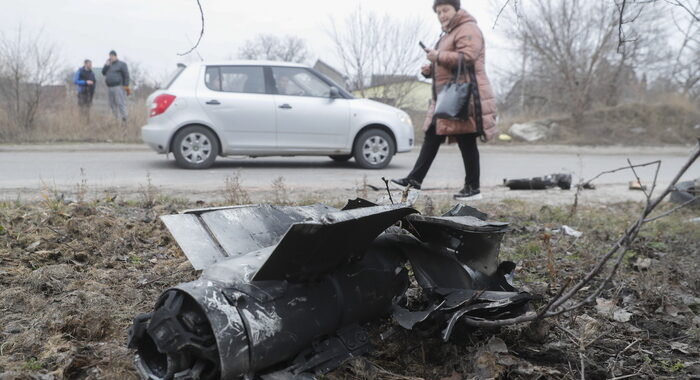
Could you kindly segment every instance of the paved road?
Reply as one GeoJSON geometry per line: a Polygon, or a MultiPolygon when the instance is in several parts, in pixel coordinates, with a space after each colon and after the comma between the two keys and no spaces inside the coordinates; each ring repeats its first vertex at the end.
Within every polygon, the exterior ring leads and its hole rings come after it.
{"type": "MultiPolygon", "coordinates": [[[[222,190],[225,178],[239,171],[244,187],[253,190],[267,190],[275,178],[282,176],[287,186],[293,190],[355,189],[366,174],[369,184],[381,185],[380,176],[391,178],[404,176],[409,172],[417,156],[417,151],[396,155],[389,168],[379,171],[358,169],[352,162],[336,163],[325,157],[224,158],[218,160],[211,169],[198,171],[177,169],[172,156],[167,161],[164,155],[157,155],[141,145],[94,144],[90,145],[52,145],[22,146],[0,145],[0,191],[6,195],[47,186],[58,188],[73,188],[83,180],[92,188],[115,188],[133,191],[146,184],[148,175],[153,184],[164,190],[204,192],[222,190]]],[[[502,183],[503,178],[517,178],[543,175],[555,172],[569,172],[589,178],[602,171],[625,166],[627,157],[638,163],[662,159],[659,182],[668,182],[685,160],[690,148],[679,147],[665,148],[594,148],[551,146],[487,146],[482,146],[482,188],[494,187],[502,183]]],[[[460,187],[464,175],[458,149],[451,145],[442,149],[424,183],[424,189],[455,189],[460,187]]],[[[624,184],[633,178],[630,172],[621,172],[602,177],[597,184],[624,184]]],[[[684,177],[688,179],[700,178],[700,164],[696,163],[684,177]]],[[[653,169],[640,169],[640,175],[644,180],[653,178],[653,169]]]]}

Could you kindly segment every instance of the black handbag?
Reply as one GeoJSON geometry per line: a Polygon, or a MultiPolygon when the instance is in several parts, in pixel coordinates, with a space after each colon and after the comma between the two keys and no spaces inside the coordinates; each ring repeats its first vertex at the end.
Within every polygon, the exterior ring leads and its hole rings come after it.
{"type": "Polygon", "coordinates": [[[464,56],[460,52],[457,69],[451,81],[444,85],[437,97],[434,114],[435,118],[454,120],[467,120],[469,105],[474,88],[474,81],[459,83],[462,76],[462,69],[465,68],[464,56]]]}
{"type": "MultiPolygon", "coordinates": [[[[464,56],[460,52],[457,71],[451,82],[445,85],[437,97],[434,114],[434,118],[448,119],[453,120],[467,120],[469,117],[469,106],[473,97],[474,109],[474,117],[478,136],[482,142],[486,142],[487,140],[483,127],[483,119],[482,108],[479,89],[474,65],[464,62],[464,56]],[[470,81],[465,83],[459,83],[462,67],[467,72],[470,81]]],[[[435,90],[433,86],[433,94],[435,90]]]]}

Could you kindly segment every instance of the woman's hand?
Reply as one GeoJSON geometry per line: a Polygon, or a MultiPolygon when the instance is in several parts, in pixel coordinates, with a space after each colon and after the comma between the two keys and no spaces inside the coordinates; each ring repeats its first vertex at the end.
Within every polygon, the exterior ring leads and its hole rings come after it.
{"type": "Polygon", "coordinates": [[[429,49],[427,55],[427,59],[430,61],[434,63],[437,62],[439,53],[438,51],[433,49],[429,49]]]}

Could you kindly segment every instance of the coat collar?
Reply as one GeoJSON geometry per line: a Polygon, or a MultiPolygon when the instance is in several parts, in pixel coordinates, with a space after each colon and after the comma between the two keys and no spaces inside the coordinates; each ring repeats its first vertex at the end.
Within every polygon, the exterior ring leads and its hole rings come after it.
{"type": "Polygon", "coordinates": [[[459,26],[465,23],[472,22],[476,23],[476,19],[464,9],[460,9],[450,22],[444,32],[449,33],[459,26]]]}

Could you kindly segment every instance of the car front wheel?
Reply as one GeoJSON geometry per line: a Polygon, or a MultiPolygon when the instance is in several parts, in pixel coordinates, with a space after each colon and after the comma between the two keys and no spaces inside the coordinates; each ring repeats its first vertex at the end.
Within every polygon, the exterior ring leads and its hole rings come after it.
{"type": "Polygon", "coordinates": [[[204,169],[210,167],[214,162],[219,151],[218,141],[213,132],[207,128],[200,126],[189,126],[179,131],[174,138],[173,148],[173,152],[178,166],[188,169],[204,169]]]}
{"type": "Polygon", "coordinates": [[[355,161],[360,167],[370,169],[382,169],[389,165],[395,153],[395,146],[393,138],[385,131],[378,129],[371,129],[360,134],[355,143],[354,152],[355,161]]]}

